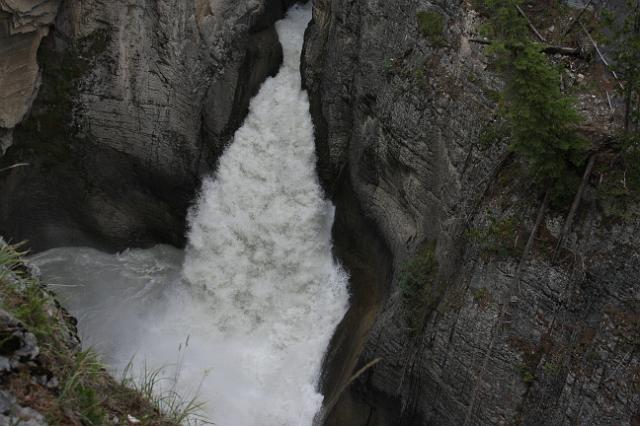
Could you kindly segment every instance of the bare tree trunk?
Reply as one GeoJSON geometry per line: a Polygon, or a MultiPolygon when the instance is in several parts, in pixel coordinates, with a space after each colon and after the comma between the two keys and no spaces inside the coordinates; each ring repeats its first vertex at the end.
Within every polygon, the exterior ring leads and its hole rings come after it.
{"type": "Polygon", "coordinates": [[[574,27],[580,20],[582,16],[593,2],[593,0],[590,0],[587,5],[583,8],[579,14],[564,33],[562,37],[564,39],[571,31],[574,27]]]}
{"type": "Polygon", "coordinates": [[[533,24],[528,17],[520,7],[519,5],[515,4],[514,5],[520,15],[525,19],[531,29],[539,39],[540,41],[545,42],[546,42],[546,40],[536,28],[533,24]]]}
{"type": "MultiPolygon", "coordinates": [[[[565,46],[549,45],[543,45],[540,50],[543,53],[552,55],[554,54],[558,54],[566,56],[572,56],[584,59],[587,59],[591,56],[587,54],[580,48],[574,48],[565,46]]],[[[490,45],[493,41],[481,38],[472,38],[468,40],[473,43],[481,44],[486,45],[490,45]]]]}
{"type": "Polygon", "coordinates": [[[622,89],[624,88],[616,72],[612,70],[609,63],[603,54],[596,42],[583,24],[580,21],[580,25],[583,31],[590,41],[595,49],[598,55],[603,63],[611,73],[617,82],[620,88],[622,89]]]}
{"type": "Polygon", "coordinates": [[[593,154],[590,158],[585,169],[582,180],[564,224],[557,242],[552,260],[552,264],[555,261],[559,253],[564,240],[571,229],[574,218],[580,204],[584,191],[586,187],[594,165],[596,160],[597,154],[593,154]]]}
{"type": "Polygon", "coordinates": [[[532,247],[534,242],[536,233],[544,218],[545,213],[548,206],[550,195],[550,190],[547,190],[545,194],[543,202],[538,212],[534,226],[530,234],[519,262],[513,281],[519,288],[519,284],[521,276],[523,269],[532,247]]]}

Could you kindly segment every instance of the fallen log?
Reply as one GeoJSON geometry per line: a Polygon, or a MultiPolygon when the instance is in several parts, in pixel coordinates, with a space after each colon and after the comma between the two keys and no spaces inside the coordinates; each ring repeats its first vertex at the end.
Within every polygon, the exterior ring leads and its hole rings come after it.
{"type": "MultiPolygon", "coordinates": [[[[581,48],[575,48],[564,46],[546,45],[542,45],[541,52],[548,54],[558,54],[566,56],[571,56],[576,57],[587,60],[590,59],[590,55],[581,48]]],[[[471,42],[484,45],[490,45],[492,42],[489,40],[477,38],[472,38],[468,40],[471,42]]]]}

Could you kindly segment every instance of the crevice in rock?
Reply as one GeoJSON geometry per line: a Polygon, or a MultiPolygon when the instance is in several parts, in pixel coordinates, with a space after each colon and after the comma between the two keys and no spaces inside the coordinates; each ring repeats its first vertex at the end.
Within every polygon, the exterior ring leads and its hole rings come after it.
{"type": "MultiPolygon", "coordinates": [[[[340,395],[337,394],[349,380],[358,363],[371,329],[384,301],[388,297],[390,280],[392,275],[392,255],[380,237],[374,223],[367,219],[353,190],[348,171],[343,173],[337,184],[333,199],[337,207],[333,231],[334,253],[350,274],[350,308],[335,333],[325,357],[321,382],[321,388],[325,398],[325,402],[337,400],[334,409],[330,412],[321,412],[325,425],[356,425],[368,416],[363,412],[367,409],[362,403],[353,399],[348,388],[340,395]]],[[[366,380],[367,372],[351,386],[358,386],[358,382],[366,380]]]]}

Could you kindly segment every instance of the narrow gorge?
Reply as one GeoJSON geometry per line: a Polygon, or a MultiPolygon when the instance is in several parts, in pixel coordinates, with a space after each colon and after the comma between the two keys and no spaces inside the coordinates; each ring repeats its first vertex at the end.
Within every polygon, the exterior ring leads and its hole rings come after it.
{"type": "Polygon", "coordinates": [[[564,1],[504,0],[312,0],[0,0],[0,365],[0,423],[55,426],[216,424],[221,426],[640,425],[640,68],[640,2],[621,0],[564,1]]]}
{"type": "Polygon", "coordinates": [[[299,61],[304,31],[310,18],[310,7],[294,7],[277,26],[284,53],[284,63],[278,75],[266,81],[251,103],[249,115],[220,159],[217,173],[204,181],[200,196],[191,213],[186,254],[167,246],[108,255],[91,249],[61,248],[43,252],[32,259],[50,285],[63,284],[57,291],[64,305],[79,319],[82,340],[103,354],[118,376],[128,367],[135,378],[146,370],[162,369],[162,374],[175,379],[173,384],[183,395],[195,395],[206,403],[207,419],[219,425],[310,425],[323,400],[316,389],[323,353],[347,306],[346,274],[332,259],[330,238],[334,207],[324,199],[314,169],[315,159],[312,124],[306,95],[301,89],[299,61]]]}

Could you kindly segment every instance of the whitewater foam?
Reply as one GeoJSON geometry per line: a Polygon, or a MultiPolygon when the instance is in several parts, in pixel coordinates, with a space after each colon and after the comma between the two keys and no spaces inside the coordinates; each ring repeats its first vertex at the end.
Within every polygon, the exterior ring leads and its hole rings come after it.
{"type": "Polygon", "coordinates": [[[292,7],[286,18],[276,24],[284,52],[284,63],[277,76],[266,81],[250,106],[250,113],[221,158],[216,175],[204,181],[199,200],[190,215],[189,243],[185,252],[161,245],[149,250],[129,250],[114,256],[83,248],[59,248],[34,257],[33,262],[41,268],[46,281],[66,285],[55,288],[78,319],[85,343],[98,349],[115,371],[122,371],[135,354],[134,368],[179,365],[179,389],[188,395],[198,390],[200,399],[206,402],[210,420],[221,426],[261,426],[310,425],[323,400],[317,388],[322,358],[334,330],[348,308],[347,277],[332,257],[330,232],[334,208],[323,197],[315,172],[313,132],[307,95],[301,88],[299,63],[304,31],[310,18],[310,5],[292,7]]]}

